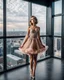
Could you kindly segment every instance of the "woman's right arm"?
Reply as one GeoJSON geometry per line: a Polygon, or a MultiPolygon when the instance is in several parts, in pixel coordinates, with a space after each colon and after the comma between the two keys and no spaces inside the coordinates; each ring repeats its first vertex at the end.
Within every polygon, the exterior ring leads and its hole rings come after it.
{"type": "Polygon", "coordinates": [[[22,47],[24,45],[27,40],[29,36],[30,30],[28,26],[28,28],[27,33],[22,43],[22,47]]]}

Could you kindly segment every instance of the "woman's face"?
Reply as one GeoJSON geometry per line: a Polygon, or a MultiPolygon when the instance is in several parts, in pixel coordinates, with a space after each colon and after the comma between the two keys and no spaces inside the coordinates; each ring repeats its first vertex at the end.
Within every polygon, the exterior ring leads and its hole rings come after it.
{"type": "Polygon", "coordinates": [[[33,17],[30,19],[31,23],[35,23],[35,19],[33,17]]]}

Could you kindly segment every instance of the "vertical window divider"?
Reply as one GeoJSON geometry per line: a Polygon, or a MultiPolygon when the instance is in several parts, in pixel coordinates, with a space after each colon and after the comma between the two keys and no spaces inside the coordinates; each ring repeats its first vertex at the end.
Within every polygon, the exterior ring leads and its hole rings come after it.
{"type": "MultiPolygon", "coordinates": [[[[61,51],[62,55],[61,53],[62,60],[64,57],[64,48],[63,50],[64,46],[64,37],[63,39],[64,33],[64,21],[63,23],[64,19],[64,15],[62,15],[62,34],[61,43],[62,41],[61,46],[62,44],[61,51]]],[[[64,13],[64,0],[62,0],[62,14],[64,13]]]]}
{"type": "MultiPolygon", "coordinates": [[[[32,3],[30,2],[28,2],[28,28],[29,26],[29,22],[30,18],[32,15],[32,3]]],[[[27,54],[26,57],[26,63],[29,63],[29,58],[27,54]]]]}
{"type": "Polygon", "coordinates": [[[7,66],[6,68],[7,65],[6,54],[6,0],[3,0],[3,67],[5,72],[7,70],[7,66]]]}
{"type": "MultiPolygon", "coordinates": [[[[53,34],[53,38],[52,39],[53,39],[53,57],[54,57],[54,38],[56,37],[57,38],[57,37],[60,37],[61,38],[61,58],[62,58],[62,53],[63,51],[62,51],[64,49],[62,48],[63,47],[62,41],[63,39],[62,39],[62,36],[63,36],[63,26],[62,25],[63,25],[63,17],[62,16],[63,16],[63,13],[60,13],[60,14],[59,13],[58,14],[54,14],[54,7],[56,7],[54,6],[54,2],[52,2],[52,34],[53,34]],[[61,16],[62,18],[61,20],[62,20],[62,24],[61,24],[61,36],[56,36],[54,35],[54,18],[57,17],[61,16]]],[[[63,4],[63,2],[62,3],[61,5],[63,4]]],[[[62,9],[63,10],[63,8],[62,9]]],[[[62,0],[63,1],[63,0],[62,0]]]]}
{"type": "MultiPolygon", "coordinates": [[[[54,55],[54,17],[52,17],[52,27],[51,25],[52,29],[51,27],[52,31],[51,29],[52,33],[51,31],[52,35],[52,46],[53,44],[52,51],[53,49],[52,54],[52,58],[54,55]]],[[[52,16],[54,13],[54,2],[52,5],[52,16]]]]}

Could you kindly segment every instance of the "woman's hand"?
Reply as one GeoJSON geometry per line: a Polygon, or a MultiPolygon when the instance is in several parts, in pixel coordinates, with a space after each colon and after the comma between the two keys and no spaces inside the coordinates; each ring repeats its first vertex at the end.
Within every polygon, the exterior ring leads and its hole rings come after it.
{"type": "Polygon", "coordinates": [[[20,47],[21,49],[23,47],[23,43],[20,47]]]}
{"type": "Polygon", "coordinates": [[[45,45],[41,44],[41,47],[45,48],[45,45]]]}

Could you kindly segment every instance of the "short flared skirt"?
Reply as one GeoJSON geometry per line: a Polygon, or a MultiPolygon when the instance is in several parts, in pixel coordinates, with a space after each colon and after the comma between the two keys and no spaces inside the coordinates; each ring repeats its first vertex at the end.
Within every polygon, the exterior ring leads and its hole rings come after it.
{"type": "Polygon", "coordinates": [[[40,41],[38,38],[31,38],[29,37],[23,46],[22,48],[20,45],[19,49],[23,54],[27,54],[28,55],[33,54],[37,54],[42,53],[42,52],[47,50],[48,48],[49,47],[45,45],[41,42],[40,41]]]}

